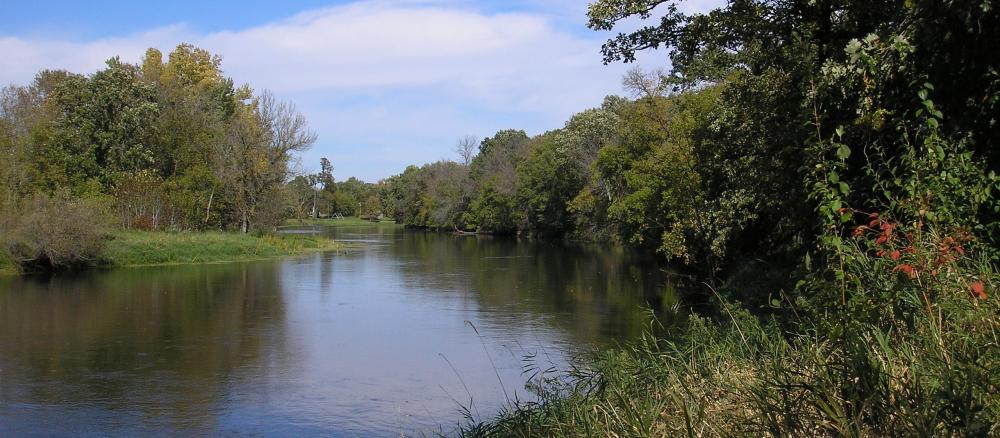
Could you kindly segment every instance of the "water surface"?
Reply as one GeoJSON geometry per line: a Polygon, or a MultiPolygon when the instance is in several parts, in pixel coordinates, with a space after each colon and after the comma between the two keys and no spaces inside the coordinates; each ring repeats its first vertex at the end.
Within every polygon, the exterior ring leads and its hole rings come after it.
{"type": "Polygon", "coordinates": [[[632,338],[650,323],[646,305],[663,306],[671,302],[671,290],[662,271],[621,249],[423,232],[376,225],[323,229],[337,239],[361,244],[359,249],[256,262],[101,270],[44,277],[0,278],[0,435],[190,435],[219,434],[380,436],[450,433],[461,420],[462,406],[479,418],[490,418],[508,398],[531,399],[525,388],[526,369],[562,368],[578,352],[632,338]]]}

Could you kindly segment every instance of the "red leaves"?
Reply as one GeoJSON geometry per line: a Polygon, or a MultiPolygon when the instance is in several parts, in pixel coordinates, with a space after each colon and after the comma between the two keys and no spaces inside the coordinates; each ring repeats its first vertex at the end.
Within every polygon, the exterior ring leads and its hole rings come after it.
{"type": "Polygon", "coordinates": [[[979,280],[969,282],[970,276],[966,276],[967,268],[963,262],[967,256],[965,245],[975,240],[967,230],[957,229],[948,230],[947,234],[922,233],[923,223],[912,224],[915,229],[892,222],[876,213],[869,213],[867,224],[857,224],[852,231],[853,238],[863,241],[876,257],[885,259],[886,263],[878,265],[894,273],[899,273],[912,280],[918,280],[922,277],[927,277],[920,285],[930,290],[953,291],[965,284],[971,297],[977,300],[986,300],[988,296],[984,282],[979,280]]]}
{"type": "Polygon", "coordinates": [[[970,284],[970,292],[973,297],[977,299],[984,300],[989,297],[985,291],[985,287],[982,281],[976,280],[970,284]]]}
{"type": "Polygon", "coordinates": [[[916,279],[919,275],[919,273],[916,268],[909,264],[905,263],[896,266],[892,271],[898,271],[902,272],[912,279],[916,279]]]}

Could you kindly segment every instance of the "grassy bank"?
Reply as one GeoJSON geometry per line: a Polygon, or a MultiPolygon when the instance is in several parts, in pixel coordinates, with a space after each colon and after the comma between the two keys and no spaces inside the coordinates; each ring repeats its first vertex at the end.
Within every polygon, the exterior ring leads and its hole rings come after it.
{"type": "Polygon", "coordinates": [[[104,264],[110,266],[125,266],[225,262],[260,259],[313,251],[343,249],[343,245],[321,236],[296,234],[259,236],[215,231],[187,233],[130,231],[116,231],[108,242],[104,254],[104,264]]]}
{"type": "MultiPolygon", "coordinates": [[[[647,336],[643,341],[618,349],[601,352],[584,366],[547,379],[539,391],[541,402],[513,404],[492,420],[467,424],[461,434],[467,437],[700,436],[844,436],[867,437],[890,436],[996,436],[1000,431],[1000,399],[997,395],[999,362],[994,335],[946,333],[939,337],[918,333],[888,333],[868,327],[855,336],[837,339],[813,332],[800,333],[788,339],[775,327],[743,314],[737,323],[718,324],[696,319],[685,336],[668,341],[647,336]]],[[[955,318],[977,329],[996,329],[1000,324],[995,301],[955,318]]]]}
{"type": "Polygon", "coordinates": [[[1000,302],[996,295],[1000,274],[989,252],[972,251],[956,243],[959,237],[934,231],[910,232],[902,225],[886,222],[872,244],[872,233],[860,233],[840,246],[841,262],[830,275],[815,274],[806,277],[794,291],[771,304],[784,312],[753,315],[738,304],[719,300],[712,318],[692,316],[687,326],[666,340],[651,336],[626,347],[599,353],[580,367],[533,381],[541,402],[515,404],[493,419],[466,425],[465,436],[843,436],[866,437],[889,436],[1000,436],[1000,302]],[[878,253],[886,234],[905,246],[905,251],[878,253]]]}
{"type": "Polygon", "coordinates": [[[18,273],[19,271],[18,267],[11,256],[4,250],[0,248],[0,275],[12,275],[18,273]]]}

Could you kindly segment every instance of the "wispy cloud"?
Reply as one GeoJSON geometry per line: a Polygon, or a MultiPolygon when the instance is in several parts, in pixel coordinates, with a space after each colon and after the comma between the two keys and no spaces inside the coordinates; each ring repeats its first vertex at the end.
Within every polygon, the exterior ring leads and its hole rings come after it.
{"type": "MultiPolygon", "coordinates": [[[[598,49],[605,36],[565,29],[565,16],[530,8],[517,12],[497,12],[462,1],[364,1],[308,11],[257,27],[199,34],[180,24],[131,35],[88,41],[60,41],[0,37],[0,83],[27,83],[38,69],[61,68],[81,72],[94,72],[111,56],[120,55],[125,61],[138,62],[147,47],[168,51],[179,42],[189,42],[223,56],[226,73],[241,82],[275,91],[279,96],[296,101],[320,136],[319,144],[305,156],[307,166],[323,155],[337,162],[341,175],[354,174],[374,180],[399,171],[405,162],[432,160],[449,155],[455,138],[465,134],[488,135],[501,128],[520,127],[534,133],[557,127],[572,113],[600,103],[602,96],[619,92],[623,66],[602,66],[598,49]],[[383,159],[371,160],[373,152],[383,159]]],[[[577,3],[562,2],[554,6],[566,11],[586,10],[577,3]]],[[[663,54],[648,57],[651,65],[662,63],[663,54]]],[[[582,29],[585,17],[578,18],[582,29]]]]}

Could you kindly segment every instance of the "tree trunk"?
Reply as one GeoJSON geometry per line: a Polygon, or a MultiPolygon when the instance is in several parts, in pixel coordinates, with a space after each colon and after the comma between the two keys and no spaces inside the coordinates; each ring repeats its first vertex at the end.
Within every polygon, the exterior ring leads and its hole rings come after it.
{"type": "Polygon", "coordinates": [[[210,218],[210,211],[213,201],[215,188],[213,187],[208,201],[206,209],[206,213],[204,222],[207,227],[208,223],[208,222],[210,218]]]}

